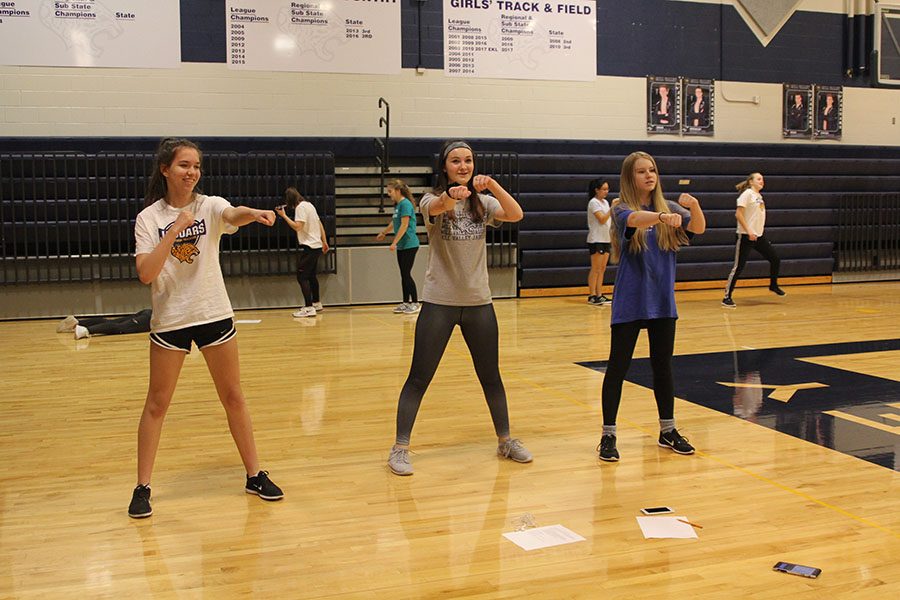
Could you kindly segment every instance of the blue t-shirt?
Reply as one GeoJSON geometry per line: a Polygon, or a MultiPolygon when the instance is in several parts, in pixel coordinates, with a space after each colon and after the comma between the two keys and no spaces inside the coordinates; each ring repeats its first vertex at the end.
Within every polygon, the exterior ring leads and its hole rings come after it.
{"type": "MultiPolygon", "coordinates": [[[[657,229],[661,224],[647,228],[646,233],[647,249],[636,254],[629,251],[628,244],[636,229],[625,226],[629,215],[635,212],[623,204],[619,204],[612,209],[612,218],[620,240],[622,240],[619,264],[617,269],[613,294],[611,325],[642,320],[677,317],[674,293],[676,251],[662,251],[657,244],[657,229]]],[[[690,213],[674,202],[667,201],[670,211],[682,214],[682,227],[687,227],[690,221],[690,213]]]]}
{"type": "Polygon", "coordinates": [[[395,205],[392,220],[394,235],[400,230],[403,217],[409,217],[408,227],[402,238],[397,242],[397,250],[404,250],[419,247],[420,243],[416,233],[417,226],[414,206],[409,199],[404,198],[395,205]]]}

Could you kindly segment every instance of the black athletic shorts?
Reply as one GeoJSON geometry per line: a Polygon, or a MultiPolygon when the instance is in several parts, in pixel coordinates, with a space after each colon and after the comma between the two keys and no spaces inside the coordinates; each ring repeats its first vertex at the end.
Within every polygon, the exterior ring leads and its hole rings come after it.
{"type": "Polygon", "coordinates": [[[230,318],[222,320],[161,333],[151,333],[150,338],[152,342],[163,348],[190,353],[193,341],[201,351],[207,347],[222,344],[233,338],[236,334],[233,320],[230,318]]]}
{"type": "Polygon", "coordinates": [[[608,254],[610,251],[610,243],[606,242],[600,242],[598,243],[589,243],[587,244],[590,254],[592,255],[596,253],[603,254],[608,254]]]}

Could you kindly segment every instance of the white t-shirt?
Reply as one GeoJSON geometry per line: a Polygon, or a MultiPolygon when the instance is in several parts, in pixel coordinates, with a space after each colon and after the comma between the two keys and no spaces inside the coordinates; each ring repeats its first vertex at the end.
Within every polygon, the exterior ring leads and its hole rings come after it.
{"type": "Polygon", "coordinates": [[[303,201],[296,206],[294,214],[294,221],[303,222],[303,227],[297,233],[297,238],[300,245],[304,245],[313,248],[322,248],[320,220],[313,204],[307,201],[303,201]]]}
{"type": "MultiPolygon", "coordinates": [[[[743,216],[745,221],[755,235],[759,236],[764,234],[765,218],[765,205],[761,194],[749,188],[741,194],[737,200],[737,206],[743,210],[743,216]]],[[[739,221],[737,224],[737,232],[740,234],[748,234],[749,232],[744,230],[739,221]]]]}
{"type": "Polygon", "coordinates": [[[152,317],[151,331],[160,333],[218,321],[233,317],[234,313],[225,287],[219,260],[220,239],[223,234],[236,232],[238,228],[225,222],[222,216],[224,211],[232,205],[224,198],[197,194],[193,202],[182,209],[173,208],[163,198],[143,210],[137,216],[135,224],[136,255],[147,254],[153,251],[183,209],[192,210],[196,221],[178,236],[159,274],[151,284],[152,317]]]}
{"type": "Polygon", "coordinates": [[[611,207],[606,199],[601,200],[595,197],[589,201],[587,209],[588,232],[587,243],[610,243],[610,232],[611,218],[601,224],[596,217],[596,213],[601,213],[601,215],[608,215],[611,207]]]}
{"type": "Polygon", "coordinates": [[[433,217],[429,216],[429,207],[432,202],[439,201],[439,197],[427,192],[420,200],[420,208],[425,224],[429,242],[429,255],[422,297],[424,301],[436,304],[454,306],[478,306],[492,303],[492,297],[489,282],[486,254],[486,227],[501,225],[494,218],[495,212],[500,209],[500,202],[492,196],[480,193],[478,197],[484,208],[484,219],[480,222],[474,221],[466,208],[467,202],[461,200],[455,204],[454,219],[445,212],[433,217]]]}

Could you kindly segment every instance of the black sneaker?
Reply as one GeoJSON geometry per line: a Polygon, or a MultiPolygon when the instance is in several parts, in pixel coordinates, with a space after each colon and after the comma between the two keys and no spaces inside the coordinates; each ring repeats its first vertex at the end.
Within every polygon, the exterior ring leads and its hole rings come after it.
{"type": "Polygon", "coordinates": [[[589,295],[587,301],[587,303],[593,305],[598,303],[598,297],[593,295],[589,295]]]}
{"type": "Polygon", "coordinates": [[[149,485],[139,485],[134,489],[133,494],[128,510],[128,515],[133,518],[138,519],[148,517],[152,515],[152,509],[150,503],[150,499],[151,491],[149,485]]]}
{"type": "Polygon", "coordinates": [[[695,453],[695,448],[689,444],[687,439],[680,435],[676,429],[672,429],[671,431],[664,433],[661,432],[659,437],[658,444],[660,447],[669,448],[679,454],[687,455],[695,453]]]}
{"type": "Polygon", "coordinates": [[[779,296],[784,296],[786,293],[776,284],[769,286],[769,290],[779,296]]]}
{"type": "Polygon", "coordinates": [[[620,457],[616,447],[616,436],[608,434],[602,436],[601,441],[598,447],[600,461],[601,460],[609,462],[614,462],[618,461],[620,457]]]}
{"type": "Polygon", "coordinates": [[[602,294],[601,295],[597,297],[597,304],[602,305],[610,304],[612,301],[611,299],[602,294]]]}
{"type": "Polygon", "coordinates": [[[736,305],[733,300],[729,297],[725,297],[722,301],[722,306],[726,308],[736,308],[736,305]]]}
{"type": "Polygon", "coordinates": [[[267,471],[260,471],[257,475],[252,477],[248,476],[245,488],[245,492],[257,495],[264,500],[273,501],[281,499],[284,495],[281,489],[269,479],[267,471]]]}

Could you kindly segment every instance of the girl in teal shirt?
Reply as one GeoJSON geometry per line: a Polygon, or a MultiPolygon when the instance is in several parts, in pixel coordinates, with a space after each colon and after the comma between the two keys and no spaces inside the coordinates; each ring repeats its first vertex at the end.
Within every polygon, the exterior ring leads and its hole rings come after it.
{"type": "Polygon", "coordinates": [[[377,236],[378,241],[384,240],[388,232],[392,229],[394,234],[394,238],[390,246],[390,251],[396,251],[398,264],[401,276],[403,299],[401,304],[394,309],[394,313],[415,314],[420,310],[417,295],[416,285],[411,273],[415,261],[415,257],[420,244],[416,232],[417,227],[415,209],[411,200],[412,195],[406,183],[398,178],[389,182],[386,187],[388,194],[395,204],[392,222],[382,231],[377,236]]]}

